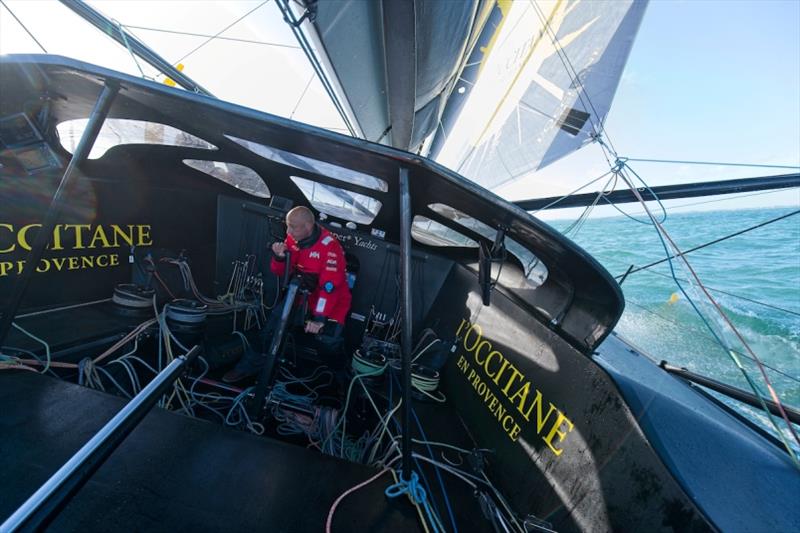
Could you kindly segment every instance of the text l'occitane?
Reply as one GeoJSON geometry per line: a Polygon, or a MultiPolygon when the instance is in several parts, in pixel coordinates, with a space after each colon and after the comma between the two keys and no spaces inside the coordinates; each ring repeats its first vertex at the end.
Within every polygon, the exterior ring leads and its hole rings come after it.
{"type": "Polygon", "coordinates": [[[543,394],[499,351],[494,349],[490,341],[484,338],[480,326],[463,319],[456,333],[457,337],[463,335],[462,348],[473,357],[459,356],[457,365],[492,414],[512,441],[517,441],[522,430],[517,417],[524,419],[523,424],[535,423],[536,432],[555,455],[560,456],[564,450],[555,446],[563,441],[574,427],[573,423],[554,405],[549,402],[545,411],[543,394]],[[507,403],[512,405],[510,409],[503,403],[507,403]],[[502,395],[500,398],[494,391],[502,395]]]}
{"type": "MultiPolygon", "coordinates": [[[[123,247],[140,247],[152,245],[151,226],[143,224],[118,225],[66,224],[57,224],[53,229],[46,249],[53,251],[71,250],[80,251],[79,255],[64,257],[42,258],[36,268],[36,272],[42,273],[55,271],[113,267],[120,265],[119,254],[115,253],[94,254],[88,250],[106,250],[123,247]]],[[[35,223],[18,226],[7,223],[0,223],[0,277],[22,273],[26,263],[25,259],[3,260],[2,255],[30,251],[33,245],[35,232],[40,231],[43,224],[35,223]]]]}

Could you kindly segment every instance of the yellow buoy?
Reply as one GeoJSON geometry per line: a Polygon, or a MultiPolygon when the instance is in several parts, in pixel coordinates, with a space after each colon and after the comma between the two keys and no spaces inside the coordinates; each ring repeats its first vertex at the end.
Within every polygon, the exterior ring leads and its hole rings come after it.
{"type": "Polygon", "coordinates": [[[672,294],[669,299],[668,302],[670,305],[675,303],[677,302],[679,298],[679,294],[677,293],[672,293],[672,294]]]}

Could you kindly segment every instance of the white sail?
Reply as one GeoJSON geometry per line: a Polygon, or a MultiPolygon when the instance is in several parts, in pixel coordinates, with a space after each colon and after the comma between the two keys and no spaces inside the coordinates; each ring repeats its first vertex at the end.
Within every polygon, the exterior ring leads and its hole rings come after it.
{"type": "Polygon", "coordinates": [[[485,187],[493,188],[524,176],[582,147],[601,131],[646,6],[646,1],[555,0],[551,1],[512,2],[509,6],[474,87],[437,160],[485,187]]]}

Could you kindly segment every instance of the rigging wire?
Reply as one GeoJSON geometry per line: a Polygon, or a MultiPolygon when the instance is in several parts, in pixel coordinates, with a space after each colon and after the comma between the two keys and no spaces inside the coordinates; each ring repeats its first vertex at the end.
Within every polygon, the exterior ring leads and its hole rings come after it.
{"type": "Polygon", "coordinates": [[[212,39],[260,45],[300,50],[300,46],[294,45],[255,40],[221,36],[220,34],[213,35],[173,30],[142,26],[123,24],[124,28],[136,29],[140,30],[178,35],[197,37],[202,37],[212,39]]]}
{"type": "Polygon", "coordinates": [[[627,158],[628,161],[641,162],[657,163],[702,165],[711,166],[749,167],[754,168],[792,169],[795,170],[800,169],[800,166],[777,165],[763,164],[732,163],[718,162],[696,161],[674,160],[653,159],[633,158],[627,158]]]}
{"type": "MultiPolygon", "coordinates": [[[[626,273],[628,275],[641,271],[675,258],[681,255],[685,255],[731,238],[765,226],[800,213],[799,209],[780,216],[739,231],[705,243],[684,251],[679,254],[671,255],[666,258],[653,262],[641,267],[632,270],[626,273]]],[[[615,279],[623,278],[623,275],[618,275],[615,279]]]]}
{"type": "Polygon", "coordinates": [[[223,33],[238,23],[269,2],[269,0],[265,0],[237,19],[196,47],[177,60],[173,62],[173,65],[180,63],[209,43],[217,38],[223,33]]]}
{"type": "MultiPolygon", "coordinates": [[[[545,31],[548,33],[552,44],[571,80],[571,87],[577,88],[576,95],[585,109],[591,109],[592,114],[588,117],[596,136],[601,136],[604,132],[604,126],[602,122],[601,117],[588,94],[575,68],[552,28],[550,22],[553,18],[547,19],[542,11],[534,0],[529,0],[541,22],[545,31]],[[597,123],[593,119],[597,119],[597,123]]],[[[613,144],[606,134],[606,138],[613,149],[613,144]]]]}
{"type": "MultiPolygon", "coordinates": [[[[300,25],[304,21],[305,16],[297,20],[287,0],[276,0],[276,4],[286,22],[297,39],[303,51],[331,101],[342,119],[343,122],[349,131],[351,136],[357,138],[364,137],[358,134],[353,123],[349,117],[341,100],[338,96],[321,63],[307,39],[300,25]]],[[[357,119],[355,124],[358,125],[357,119]]]]}
{"type": "MultiPolygon", "coordinates": [[[[729,195],[724,198],[720,198],[699,202],[695,202],[671,206],[671,210],[687,207],[735,200],[748,197],[785,192],[798,187],[787,187],[787,188],[772,190],[762,191],[744,194],[734,195],[729,195]]],[[[638,211],[631,214],[645,214],[645,211],[638,211]]]]}
{"type": "MultiPolygon", "coordinates": [[[[800,312],[789,309],[757,300],[717,288],[706,285],[706,288],[711,291],[735,298],[766,307],[792,315],[800,316],[800,312]]],[[[652,274],[656,276],[661,276],[662,278],[673,279],[673,277],[668,274],[666,274],[649,269],[644,271],[645,274],[652,274]]],[[[618,264],[613,267],[619,266],[621,268],[625,268],[625,266],[621,261],[617,261],[618,264]]],[[[685,278],[678,278],[678,280],[689,284],[689,280],[685,278]]],[[[608,259],[604,259],[604,263],[608,261],[608,259]]],[[[622,276],[614,276],[618,278],[622,276]]]]}
{"type": "Polygon", "coordinates": [[[143,79],[154,80],[154,78],[147,76],[141,66],[138,60],[137,56],[133,51],[131,47],[127,37],[127,33],[122,24],[118,21],[112,19],[112,21],[117,27],[117,29],[122,37],[124,44],[130,55],[137,67],[143,79]]]}
{"type": "Polygon", "coordinates": [[[3,0],[0,0],[0,5],[1,3],[11,15],[25,31],[33,40],[46,55],[48,52],[42,44],[36,38],[33,34],[8,6],[3,0]]]}
{"type": "MultiPolygon", "coordinates": [[[[795,440],[800,444],[800,439],[784,411],[781,400],[776,393],[761,361],[738,330],[729,319],[724,311],[705,287],[684,255],[680,258],[694,280],[723,320],[732,331],[754,360],[773,400],[777,405],[782,417],[795,440]]],[[[674,281],[710,331],[729,355],[742,373],[761,403],[764,410],[783,442],[796,467],[800,468],[800,464],[796,455],[775,422],[771,414],[764,403],[764,400],[758,388],[734,352],[720,338],[705,318],[691,298],[677,279],[671,259],[669,261],[670,269],[673,275],[674,281]]],[[[666,230],[647,207],[646,203],[628,176],[623,171],[622,176],[647,213],[657,230],[658,235],[668,256],[669,254],[667,243],[675,250],[680,253],[680,249],[666,230]]],[[[640,181],[644,182],[634,170],[629,167],[628,168],[640,181]]]]}
{"type": "MultiPolygon", "coordinates": [[[[671,319],[651,309],[646,306],[629,299],[626,299],[626,304],[630,304],[666,322],[668,322],[682,329],[687,327],[687,325],[671,319]]],[[[800,378],[787,373],[781,370],[766,364],[764,364],[765,367],[782,376],[798,383],[800,383],[800,378]]],[[[714,342],[714,338],[706,334],[699,328],[689,325],[688,327],[703,337],[714,342]]],[[[738,354],[752,361],[753,359],[748,355],[742,352],[733,350],[738,354]]],[[[647,354],[646,350],[639,350],[640,353],[647,354]]],[[[657,361],[652,359],[657,365],[657,361]]]]}
{"type": "MultiPolygon", "coordinates": [[[[708,286],[706,286],[709,290],[756,304],[789,314],[797,316],[800,316],[800,312],[776,306],[775,305],[760,301],[736,294],[720,289],[708,286]]],[[[671,279],[673,278],[669,275],[651,270],[647,270],[646,273],[652,274],[671,279]]],[[[678,278],[680,281],[689,282],[689,280],[682,278],[678,278]]]]}
{"type": "MultiPolygon", "coordinates": [[[[773,401],[777,404],[783,418],[796,442],[800,445],[800,439],[786,415],[761,361],[712,296],[704,286],[686,258],[680,254],[680,250],[662,224],[653,214],[627,174],[626,167],[639,181],[643,183],[658,202],[666,219],[666,210],[661,202],[640,176],[619,157],[607,135],[608,144],[602,141],[603,131],[596,128],[594,139],[599,142],[604,149],[604,155],[611,168],[610,155],[616,159],[615,165],[623,165],[618,172],[641,204],[658,234],[666,254],[670,256],[665,237],[672,248],[676,251],[698,285],[727,325],[754,359],[765,382],[773,401]]],[[[770,420],[783,441],[796,467],[800,468],[800,462],[776,424],[756,386],[733,351],[724,344],[691,299],[677,278],[670,258],[669,265],[676,284],[709,329],[742,372],[761,403],[770,420]]],[[[549,20],[545,20],[537,5],[530,0],[545,28],[551,36],[555,48],[573,84],[583,88],[582,82],[578,78],[566,53],[560,45],[549,24],[549,20]]],[[[642,222],[623,211],[613,204],[610,205],[632,220],[642,222]]],[[[593,111],[597,114],[590,98],[585,95],[593,111]]],[[[579,91],[578,97],[583,104],[583,98],[579,91]]]]}
{"type": "Polygon", "coordinates": [[[288,118],[292,119],[295,113],[299,107],[308,90],[316,75],[313,73],[301,94],[288,118]]]}
{"type": "MultiPolygon", "coordinates": [[[[800,439],[786,416],[779,399],[765,371],[762,363],[713,297],[705,288],[686,258],[681,254],[680,250],[661,224],[666,218],[666,210],[663,204],[639,175],[630,167],[626,163],[627,159],[620,159],[607,134],[608,146],[602,139],[602,130],[596,129],[595,138],[608,153],[605,157],[610,164],[610,154],[616,158],[615,165],[622,165],[618,172],[644,208],[652,224],[657,230],[667,255],[671,255],[663,238],[667,239],[708,299],[755,361],[773,399],[778,406],[782,416],[795,440],[800,444],[800,439]],[[630,170],[658,202],[665,216],[659,222],[647,206],[644,200],[625,171],[626,168],[630,170]]],[[[736,356],[717,336],[679,282],[675,275],[670,256],[668,259],[670,268],[676,283],[681,291],[706,324],[709,329],[731,356],[744,375],[759,398],[765,411],[772,421],[772,416],[766,408],[757,388],[744,368],[738,360],[736,356]]],[[[583,88],[566,53],[560,45],[549,24],[544,18],[538,7],[532,2],[537,14],[551,37],[555,48],[573,82],[583,88]]],[[[798,460],[788,444],[784,439],[785,445],[796,466],[800,467],[798,460]]],[[[615,205],[608,202],[616,209],[627,217],[638,222],[642,222],[626,213],[615,205]]],[[[587,99],[593,111],[597,114],[591,100],[587,95],[587,99]]],[[[775,426],[782,439],[784,434],[775,426]]],[[[578,96],[583,104],[582,96],[579,91],[578,96]]]]}
{"type": "Polygon", "coordinates": [[[534,211],[529,212],[531,215],[535,215],[541,211],[548,209],[556,205],[562,201],[568,198],[574,194],[587,187],[601,180],[607,176],[613,173],[613,170],[609,170],[600,176],[575,189],[554,201],[534,211]]]}

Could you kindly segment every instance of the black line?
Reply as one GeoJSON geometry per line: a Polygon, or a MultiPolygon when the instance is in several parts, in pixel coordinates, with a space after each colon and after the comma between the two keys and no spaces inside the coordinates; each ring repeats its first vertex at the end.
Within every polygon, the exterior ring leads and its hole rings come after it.
{"type": "Polygon", "coordinates": [[[42,50],[46,55],[48,52],[45,48],[28,29],[14,13],[5,3],[3,0],[0,0],[0,2],[12,16],[28,34],[36,43],[42,50]]]}

